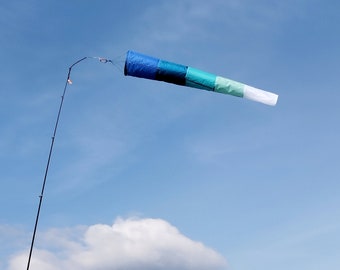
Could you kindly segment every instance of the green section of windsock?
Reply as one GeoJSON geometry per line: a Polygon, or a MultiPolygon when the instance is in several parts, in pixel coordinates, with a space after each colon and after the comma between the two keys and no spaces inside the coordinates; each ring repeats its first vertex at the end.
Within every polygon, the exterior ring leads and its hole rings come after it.
{"type": "Polygon", "coordinates": [[[225,78],[218,76],[216,77],[215,86],[215,91],[220,93],[227,94],[239,97],[243,97],[244,93],[244,84],[225,78]]]}

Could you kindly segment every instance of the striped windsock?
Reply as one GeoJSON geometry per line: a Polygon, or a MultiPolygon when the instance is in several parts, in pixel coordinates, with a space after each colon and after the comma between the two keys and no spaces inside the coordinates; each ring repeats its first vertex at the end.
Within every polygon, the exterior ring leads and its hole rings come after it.
{"type": "Polygon", "coordinates": [[[127,53],[124,70],[124,74],[127,75],[136,77],[162,81],[195,88],[222,93],[245,98],[272,106],[276,105],[278,95],[241,83],[203,71],[190,67],[166,61],[145,55],[132,51],[128,51],[127,53]]]}

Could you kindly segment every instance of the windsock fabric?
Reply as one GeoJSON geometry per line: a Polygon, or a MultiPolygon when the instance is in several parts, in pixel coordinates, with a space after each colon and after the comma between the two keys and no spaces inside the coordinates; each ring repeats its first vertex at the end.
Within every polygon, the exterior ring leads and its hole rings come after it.
{"type": "Polygon", "coordinates": [[[222,77],[190,67],[170,62],[142,54],[132,51],[128,51],[127,53],[124,70],[124,75],[160,81],[196,88],[245,98],[272,106],[276,105],[278,97],[276,94],[259,89],[222,77]]]}

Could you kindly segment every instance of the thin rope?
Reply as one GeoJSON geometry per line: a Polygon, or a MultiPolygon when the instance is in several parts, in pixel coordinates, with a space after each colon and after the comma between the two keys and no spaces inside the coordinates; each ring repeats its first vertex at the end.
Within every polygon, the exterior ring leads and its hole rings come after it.
{"type": "Polygon", "coordinates": [[[97,57],[83,57],[72,64],[69,68],[66,81],[63,92],[62,94],[58,112],[55,124],[49,152],[43,180],[41,192],[39,196],[39,202],[36,216],[34,228],[31,242],[30,249],[27,266],[27,270],[29,270],[35,240],[38,223],[40,214],[41,207],[43,199],[46,182],[50,164],[53,151],[54,144],[60,117],[64,101],[67,88],[68,85],[73,83],[72,82],[70,78],[71,72],[73,67],[84,60],[90,58],[94,58],[98,59],[102,63],[113,63],[112,61],[105,58],[97,57]]]}

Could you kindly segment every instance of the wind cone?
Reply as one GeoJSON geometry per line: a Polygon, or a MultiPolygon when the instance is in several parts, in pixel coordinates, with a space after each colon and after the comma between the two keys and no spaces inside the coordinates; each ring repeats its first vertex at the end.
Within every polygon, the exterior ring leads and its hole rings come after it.
{"type": "Polygon", "coordinates": [[[197,69],[187,66],[170,62],[142,54],[132,51],[128,51],[127,53],[124,70],[124,75],[154,80],[162,81],[175,84],[231,95],[244,98],[273,106],[277,104],[278,95],[270,92],[266,91],[238,82],[219,76],[197,69]]]}

